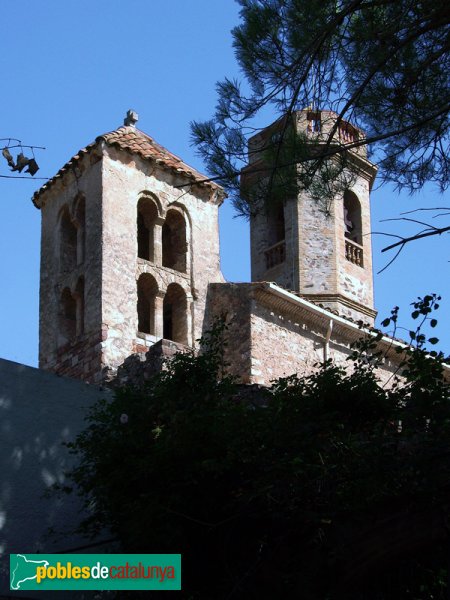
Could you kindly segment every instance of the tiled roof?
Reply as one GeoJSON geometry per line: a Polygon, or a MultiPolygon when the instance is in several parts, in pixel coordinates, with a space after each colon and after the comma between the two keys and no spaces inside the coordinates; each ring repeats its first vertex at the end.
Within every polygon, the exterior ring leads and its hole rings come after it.
{"type": "Polygon", "coordinates": [[[40,207],[38,200],[41,195],[66,172],[78,162],[82,155],[90,152],[99,143],[104,142],[110,146],[115,146],[125,151],[138,155],[144,159],[150,160],[162,165],[196,183],[204,185],[220,192],[225,195],[222,188],[212,181],[207,181],[207,177],[203,175],[185,163],[178,157],[156,142],[148,135],[133,126],[122,126],[111,132],[98,136],[95,141],[82,149],[76,154],[59,170],[55,176],[50,179],[38,190],[34,194],[32,200],[36,207],[40,207]]]}
{"type": "Polygon", "coordinates": [[[154,160],[157,164],[162,164],[182,174],[195,181],[219,189],[223,189],[213,182],[205,181],[206,177],[185,163],[178,157],[159,144],[149,136],[141,131],[132,126],[123,126],[110,133],[99,136],[96,141],[103,140],[109,145],[116,145],[122,149],[140,155],[142,158],[154,160]]]}

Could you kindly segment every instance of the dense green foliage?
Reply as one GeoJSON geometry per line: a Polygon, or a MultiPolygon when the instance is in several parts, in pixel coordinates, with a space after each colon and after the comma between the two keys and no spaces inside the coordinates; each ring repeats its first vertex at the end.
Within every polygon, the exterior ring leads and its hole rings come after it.
{"type": "MultiPolygon", "coordinates": [[[[192,124],[193,139],[210,172],[232,194],[237,210],[247,216],[252,208],[239,194],[239,172],[246,160],[247,139],[272,119],[309,107],[315,110],[334,110],[341,119],[352,121],[367,132],[367,141],[375,151],[375,160],[380,168],[380,177],[412,192],[432,180],[444,191],[449,183],[448,153],[449,127],[450,28],[447,2],[443,0],[339,0],[237,0],[241,7],[241,24],[232,31],[236,55],[245,83],[228,79],[218,84],[218,101],[213,120],[192,124]]],[[[316,159],[303,153],[294,160],[301,162],[316,159]]],[[[352,144],[343,145],[337,150],[342,156],[352,144]]],[[[283,168],[280,156],[274,168],[283,168]]]]}
{"type": "MultiPolygon", "coordinates": [[[[84,526],[92,534],[106,525],[117,535],[125,552],[183,552],[183,598],[192,599],[369,599],[408,598],[421,600],[447,597],[448,509],[450,502],[450,392],[442,377],[442,355],[429,356],[424,352],[423,321],[434,327],[435,295],[416,302],[416,318],[423,324],[413,333],[418,349],[405,351],[403,368],[406,378],[387,390],[376,379],[376,335],[358,344],[350,373],[330,363],[320,366],[315,374],[305,378],[294,376],[276,381],[271,388],[257,390],[238,385],[222,372],[223,328],[215,328],[203,341],[203,354],[177,354],[146,389],[120,389],[112,402],[102,402],[91,411],[88,428],[71,445],[80,462],[70,475],[91,513],[84,526]]],[[[397,313],[395,309],[388,323],[396,323],[397,313]]]]}

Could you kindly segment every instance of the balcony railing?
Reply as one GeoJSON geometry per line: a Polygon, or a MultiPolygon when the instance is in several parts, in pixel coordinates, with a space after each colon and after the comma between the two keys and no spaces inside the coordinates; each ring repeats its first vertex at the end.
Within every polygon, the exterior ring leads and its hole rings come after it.
{"type": "Polygon", "coordinates": [[[285,258],[285,242],[286,241],[282,240],[269,248],[265,251],[266,265],[267,270],[272,268],[284,262],[285,258]]]}
{"type": "MultiPolygon", "coordinates": [[[[328,111],[309,111],[306,115],[306,132],[308,137],[320,142],[327,142],[332,130],[336,124],[337,115],[328,111]]],[[[333,140],[342,144],[348,145],[362,140],[363,133],[356,127],[350,123],[342,120],[338,125],[333,135],[333,140]]],[[[367,153],[366,147],[362,145],[353,147],[351,151],[365,157],[367,153]]]]}
{"type": "Polygon", "coordinates": [[[359,140],[359,136],[357,131],[351,124],[344,122],[339,125],[339,137],[342,142],[346,144],[352,143],[359,140]]]}
{"type": "Polygon", "coordinates": [[[346,239],[345,242],[345,256],[348,261],[361,267],[364,267],[363,256],[363,249],[360,245],[353,241],[346,239]]]}

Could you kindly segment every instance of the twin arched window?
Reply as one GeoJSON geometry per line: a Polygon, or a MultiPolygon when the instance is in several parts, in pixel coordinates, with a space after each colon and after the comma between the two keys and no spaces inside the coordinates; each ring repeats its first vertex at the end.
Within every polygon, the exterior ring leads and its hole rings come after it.
{"type": "MultiPolygon", "coordinates": [[[[69,274],[79,265],[83,263],[85,251],[85,197],[81,193],[75,198],[71,211],[66,204],[60,212],[59,223],[59,266],[61,274],[69,274]]],[[[80,276],[74,289],[68,286],[64,287],[59,300],[58,323],[58,347],[74,342],[76,338],[84,333],[84,277],[80,276]]]]}
{"type": "MultiPolygon", "coordinates": [[[[184,273],[187,273],[187,228],[184,214],[176,208],[168,208],[164,221],[160,216],[161,212],[157,199],[149,196],[144,196],[139,201],[137,207],[137,235],[138,257],[158,265],[184,273]]],[[[150,273],[144,273],[139,278],[137,284],[137,299],[138,331],[187,345],[188,341],[188,305],[186,293],[178,283],[171,283],[164,294],[159,290],[156,279],[150,273]]]]}
{"type": "Polygon", "coordinates": [[[148,273],[144,273],[139,278],[137,285],[137,298],[138,328],[139,332],[162,337],[169,340],[188,345],[187,305],[187,296],[180,284],[172,283],[168,286],[162,302],[157,283],[154,277],[148,273]]]}
{"type": "Polygon", "coordinates": [[[59,230],[60,252],[60,271],[64,273],[68,273],[74,270],[76,266],[81,264],[84,260],[85,246],[85,197],[80,195],[75,199],[73,212],[72,215],[67,205],[63,208],[60,214],[59,230]]]}
{"type": "Polygon", "coordinates": [[[181,212],[175,209],[169,209],[162,227],[156,202],[147,196],[139,200],[137,211],[137,227],[138,257],[154,263],[161,261],[162,266],[185,273],[187,269],[187,248],[186,221],[181,212]],[[161,245],[161,254],[157,249],[157,245],[161,245]]]}

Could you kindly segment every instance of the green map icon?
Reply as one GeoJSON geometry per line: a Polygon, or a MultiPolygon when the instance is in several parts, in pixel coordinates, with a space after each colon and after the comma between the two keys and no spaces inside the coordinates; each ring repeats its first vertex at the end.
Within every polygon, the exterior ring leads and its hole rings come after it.
{"type": "Polygon", "coordinates": [[[41,566],[47,567],[50,563],[45,560],[38,561],[34,560],[30,560],[24,555],[20,554],[10,555],[10,588],[13,590],[17,590],[21,589],[21,584],[27,581],[35,579],[37,578],[36,567],[41,566]]]}

